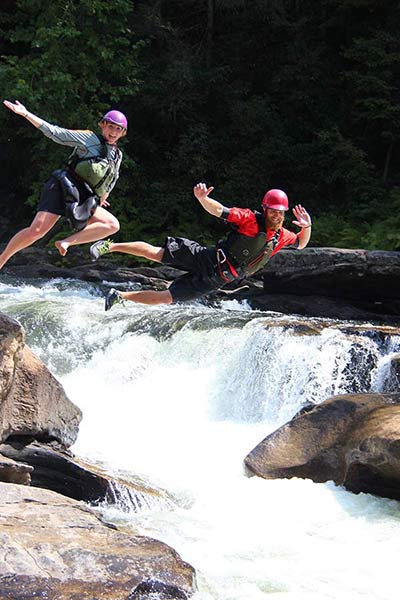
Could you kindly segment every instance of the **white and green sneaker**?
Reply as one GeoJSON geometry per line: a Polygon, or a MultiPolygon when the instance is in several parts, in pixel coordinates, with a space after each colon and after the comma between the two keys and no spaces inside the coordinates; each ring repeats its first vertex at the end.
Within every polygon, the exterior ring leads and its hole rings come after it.
{"type": "Polygon", "coordinates": [[[105,311],[108,311],[116,304],[124,303],[124,301],[117,290],[113,288],[111,288],[107,293],[105,299],[105,311]]]}
{"type": "Polygon", "coordinates": [[[91,245],[89,251],[93,262],[97,261],[100,257],[110,252],[111,240],[100,240],[91,245]]]}

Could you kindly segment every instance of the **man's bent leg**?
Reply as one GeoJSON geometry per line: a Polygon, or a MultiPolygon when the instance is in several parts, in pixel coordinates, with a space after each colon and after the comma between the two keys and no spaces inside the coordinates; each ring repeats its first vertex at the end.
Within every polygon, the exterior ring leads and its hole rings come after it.
{"type": "Polygon", "coordinates": [[[21,250],[31,245],[50,231],[61,216],[43,211],[39,211],[29,227],[23,229],[14,235],[13,237],[9,242],[2,254],[0,254],[0,270],[8,260],[15,254],[21,250]]]}

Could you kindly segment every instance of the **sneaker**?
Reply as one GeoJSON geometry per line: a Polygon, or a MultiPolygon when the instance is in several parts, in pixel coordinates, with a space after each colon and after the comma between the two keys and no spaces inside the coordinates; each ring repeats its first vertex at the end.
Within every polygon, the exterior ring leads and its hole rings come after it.
{"type": "Polygon", "coordinates": [[[110,252],[111,240],[100,240],[91,245],[89,251],[93,262],[97,261],[101,256],[110,252]]]}
{"type": "Polygon", "coordinates": [[[111,288],[107,293],[105,299],[105,311],[109,311],[112,307],[112,306],[116,304],[123,303],[124,301],[117,290],[113,288],[111,288]]]}

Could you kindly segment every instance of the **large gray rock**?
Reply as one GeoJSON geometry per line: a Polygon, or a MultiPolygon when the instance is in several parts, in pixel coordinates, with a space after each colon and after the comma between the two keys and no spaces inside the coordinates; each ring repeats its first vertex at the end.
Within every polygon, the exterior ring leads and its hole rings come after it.
{"type": "Polygon", "coordinates": [[[182,560],[174,550],[162,542],[142,536],[129,535],[102,523],[95,512],[82,503],[62,496],[51,491],[10,484],[0,483],[0,598],[18,600],[29,600],[40,597],[49,600],[137,600],[151,597],[149,593],[156,590],[158,599],[184,599],[190,597],[196,589],[194,569],[182,560]]]}
{"type": "Polygon", "coordinates": [[[250,472],[268,479],[298,477],[311,479],[316,482],[324,482],[330,480],[355,492],[367,492],[382,496],[400,500],[400,393],[391,394],[350,394],[333,397],[295,417],[289,422],[268,436],[245,457],[245,464],[250,472]]]}
{"type": "Polygon", "coordinates": [[[263,278],[264,285],[262,290],[253,287],[247,292],[240,293],[238,297],[243,299],[247,296],[254,308],[264,310],[275,310],[286,313],[344,319],[375,321],[396,325],[400,319],[400,253],[396,252],[355,250],[328,248],[307,248],[301,251],[285,250],[275,255],[259,276],[263,278]]]}
{"type": "Polygon", "coordinates": [[[82,416],[80,409],[71,402],[66,395],[63,388],[46,367],[24,343],[25,336],[22,326],[16,321],[0,313],[0,442],[7,440],[10,436],[15,437],[29,436],[43,440],[58,440],[63,447],[68,447],[74,443],[78,434],[78,429],[82,416]]]}
{"type": "Polygon", "coordinates": [[[279,293],[286,292],[300,294],[320,294],[335,297],[358,299],[385,298],[398,300],[400,296],[400,253],[385,251],[370,251],[358,249],[316,248],[309,247],[301,251],[289,250],[278,253],[268,264],[264,271],[264,279],[266,290],[273,286],[277,286],[279,293]],[[293,290],[300,283],[300,288],[293,290]]]}
{"type": "Polygon", "coordinates": [[[267,266],[264,271],[264,286],[266,291],[273,291],[280,294],[287,293],[302,296],[310,296],[315,295],[356,302],[358,306],[367,310],[375,305],[376,311],[383,308],[377,303],[383,303],[390,314],[399,314],[400,290],[400,253],[396,252],[338,249],[331,248],[307,248],[301,251],[284,251],[276,255],[267,266]]]}

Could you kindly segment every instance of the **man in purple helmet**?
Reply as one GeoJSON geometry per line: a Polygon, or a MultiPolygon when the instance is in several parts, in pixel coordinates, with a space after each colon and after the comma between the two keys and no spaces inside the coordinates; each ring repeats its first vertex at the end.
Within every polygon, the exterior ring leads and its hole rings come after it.
{"type": "Polygon", "coordinates": [[[119,231],[119,222],[105,207],[109,206],[108,197],[118,178],[122,155],[117,145],[119,139],[126,135],[128,123],[124,114],[116,110],[110,110],[100,119],[101,136],[89,130],[76,130],[66,129],[49,123],[28,111],[24,105],[17,101],[15,103],[5,100],[4,105],[16,114],[26,119],[47,137],[59,144],[74,148],[67,162],[67,168],[54,171],[43,186],[36,214],[30,226],[23,229],[13,236],[0,256],[0,270],[13,255],[37,241],[50,231],[61,216],[66,216],[75,230],[72,235],[54,243],[62,256],[66,254],[70,246],[92,242],[109,236],[119,231]]]}
{"type": "Polygon", "coordinates": [[[297,204],[293,209],[295,219],[293,223],[301,229],[297,234],[283,227],[284,216],[289,207],[287,195],[282,190],[272,189],[267,192],[262,201],[262,213],[248,208],[226,207],[209,196],[213,188],[199,182],[194,188],[194,195],[205,210],[212,215],[223,219],[231,225],[233,229],[226,238],[209,247],[203,246],[194,241],[178,237],[167,237],[163,246],[154,246],[145,242],[112,243],[108,240],[99,241],[91,246],[90,251],[93,261],[110,252],[120,252],[146,258],[187,272],[174,280],[167,290],[159,291],[150,290],[121,292],[111,288],[105,298],[105,309],[109,310],[114,304],[126,300],[146,304],[168,304],[196,299],[201,297],[234,281],[239,281],[261,269],[269,259],[284,247],[290,246],[301,250],[307,246],[311,235],[311,217],[301,205],[297,204]]]}

